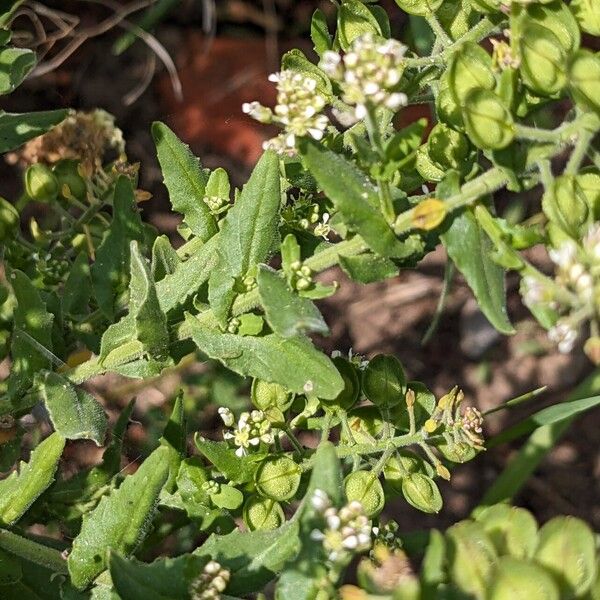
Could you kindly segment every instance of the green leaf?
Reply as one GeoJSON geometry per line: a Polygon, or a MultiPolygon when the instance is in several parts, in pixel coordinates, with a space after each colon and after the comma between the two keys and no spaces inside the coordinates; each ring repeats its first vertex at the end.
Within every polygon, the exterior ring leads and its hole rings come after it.
{"type": "Polygon", "coordinates": [[[224,536],[211,535],[201,547],[194,551],[194,555],[214,559],[232,572],[233,576],[227,588],[227,593],[244,595],[262,590],[267,583],[274,578],[285,562],[294,556],[299,546],[297,521],[289,521],[276,530],[269,531],[257,530],[250,532],[243,532],[236,530],[224,536]]]}
{"type": "Polygon", "coordinates": [[[258,461],[264,456],[260,455],[250,455],[242,457],[236,456],[234,450],[230,448],[226,442],[219,442],[206,439],[196,434],[195,439],[195,443],[198,449],[215,467],[224,476],[233,483],[245,483],[252,480],[258,467],[258,461]]]}
{"type": "Polygon", "coordinates": [[[130,179],[122,175],[117,181],[114,192],[113,211],[113,219],[110,227],[96,253],[96,259],[91,269],[95,297],[99,307],[106,316],[112,319],[114,314],[114,302],[117,294],[125,290],[127,280],[129,276],[130,260],[130,242],[134,240],[142,243],[144,239],[143,227],[135,200],[133,187],[130,179]]]}
{"type": "Polygon", "coordinates": [[[193,579],[201,574],[207,559],[188,554],[173,558],[159,559],[151,563],[143,563],[133,558],[126,559],[114,552],[110,556],[109,566],[113,585],[121,597],[128,600],[182,600],[189,597],[189,588],[193,579]]]}
{"type": "Polygon", "coordinates": [[[170,201],[174,211],[183,215],[185,224],[189,227],[193,234],[205,241],[217,233],[218,229],[215,219],[203,199],[208,178],[207,174],[203,171],[199,161],[191,152],[188,146],[181,142],[173,132],[164,123],[156,122],[152,126],[152,133],[157,150],[158,158],[163,174],[165,184],[169,192],[170,201]]]}
{"type": "Polygon", "coordinates": [[[27,391],[32,384],[34,375],[39,371],[49,367],[49,359],[45,351],[50,352],[52,348],[52,331],[53,315],[49,313],[36,288],[25,274],[16,270],[9,273],[9,278],[17,304],[13,314],[14,326],[11,347],[12,364],[8,384],[9,397],[13,399],[27,391]]]}
{"type": "Polygon", "coordinates": [[[505,334],[511,334],[515,331],[507,317],[505,283],[504,270],[492,260],[493,245],[478,223],[472,211],[468,209],[461,214],[454,218],[447,232],[442,235],[442,240],[450,257],[463,275],[473,292],[484,315],[497,330],[505,334]]]}
{"type": "Polygon", "coordinates": [[[89,302],[92,292],[92,285],[88,255],[84,252],[80,252],[71,267],[65,283],[61,300],[62,310],[64,315],[85,315],[88,310],[89,302]]]}
{"type": "Polygon", "coordinates": [[[244,278],[255,265],[266,260],[277,239],[278,214],[281,200],[279,160],[274,152],[268,151],[263,154],[238,198],[223,220],[219,236],[218,259],[217,266],[211,274],[209,281],[209,301],[212,309],[220,324],[224,325],[235,297],[235,284],[244,278]]]}
{"type": "Polygon", "coordinates": [[[260,265],[257,278],[259,295],[269,324],[273,331],[284,337],[293,337],[299,334],[311,332],[316,332],[323,335],[327,335],[329,330],[318,309],[309,299],[300,297],[288,286],[287,282],[274,271],[265,265],[260,265]]]}
{"type": "Polygon", "coordinates": [[[370,283],[393,277],[397,275],[399,270],[394,262],[386,258],[373,254],[370,253],[356,256],[344,256],[340,255],[339,262],[342,269],[352,280],[362,283],[370,283]]]}
{"type": "Polygon", "coordinates": [[[0,153],[5,153],[18,147],[31,139],[43,134],[62,121],[67,116],[68,110],[59,110],[25,113],[8,113],[0,111],[0,153]]]}
{"type": "MultiPolygon", "coordinates": [[[[482,507],[509,500],[517,494],[535,470],[572,424],[577,415],[576,412],[565,419],[539,426],[524,444],[489,488],[481,502],[482,507]]],[[[592,394],[600,394],[600,370],[596,370],[571,394],[569,402],[575,402],[592,394]]],[[[495,443],[495,437],[490,442],[495,443]]]]}
{"type": "Polygon", "coordinates": [[[66,378],[54,372],[45,372],[40,379],[42,396],[55,429],[64,437],[68,439],[92,439],[99,447],[103,443],[107,426],[107,417],[102,407],[94,397],[83,389],[76,387],[66,378]]]}
{"type": "MultiPolygon", "coordinates": [[[[150,276],[149,267],[147,263],[140,253],[137,242],[132,241],[130,248],[130,274],[129,313],[118,322],[110,326],[102,336],[100,358],[102,363],[113,368],[119,364],[118,359],[125,348],[133,348],[132,343],[138,342],[140,348],[152,358],[159,362],[165,360],[168,356],[169,336],[167,326],[167,318],[160,306],[156,288],[150,276]]],[[[130,355],[125,351],[125,357],[130,355]]]]}
{"type": "MultiPolygon", "coordinates": [[[[313,459],[311,475],[310,481],[306,492],[305,497],[309,501],[313,494],[318,489],[326,493],[330,499],[333,505],[337,506],[341,504],[343,499],[343,487],[342,483],[343,475],[341,463],[336,453],[335,447],[332,443],[328,442],[319,445],[313,459]]],[[[309,508],[309,502],[305,501],[304,511],[311,512],[312,508],[309,508]]],[[[308,520],[305,515],[304,520],[308,520]]]]}
{"type": "Polygon", "coordinates": [[[300,147],[307,167],[327,196],[331,199],[346,225],[361,236],[372,250],[385,257],[401,256],[406,253],[404,247],[399,241],[378,208],[379,202],[376,189],[366,176],[344,157],[329,150],[315,141],[307,140],[300,147]]]}
{"type": "Polygon", "coordinates": [[[0,482],[0,523],[4,525],[11,525],[18,521],[43,491],[47,489],[54,480],[54,475],[66,440],[58,433],[53,433],[36,447],[32,452],[28,463],[21,462],[19,472],[14,472],[7,478],[0,482]]]}
{"type": "Polygon", "coordinates": [[[183,394],[181,391],[176,397],[173,409],[164,431],[164,433],[160,440],[161,444],[165,445],[169,449],[170,457],[170,472],[168,482],[164,485],[166,492],[173,493],[176,483],[176,479],[180,468],[181,462],[185,456],[186,450],[186,421],[184,413],[183,394]]]}
{"type": "Polygon", "coordinates": [[[194,317],[188,315],[185,320],[192,338],[199,348],[210,357],[221,361],[225,366],[242,375],[251,376],[265,381],[279,383],[291,391],[300,394],[309,392],[321,398],[328,399],[336,398],[344,386],[343,380],[330,359],[316,349],[306,337],[285,338],[274,333],[258,337],[242,336],[224,333],[201,325],[194,317]]]}
{"type": "Polygon", "coordinates": [[[148,531],[154,514],[159,495],[168,477],[170,464],[168,448],[161,446],[148,457],[134,474],[126,477],[120,487],[101,499],[97,507],[84,517],[80,533],[74,540],[72,550],[68,560],[68,566],[73,585],[79,589],[87,587],[106,567],[106,553],[109,548],[126,556],[132,553],[148,531]]]}
{"type": "Polygon", "coordinates": [[[325,15],[321,9],[317,8],[312,15],[311,24],[311,39],[314,45],[315,52],[320,56],[325,52],[332,49],[333,45],[331,36],[328,27],[325,15]]]}
{"type": "Polygon", "coordinates": [[[207,281],[217,262],[217,248],[219,236],[215,235],[198,250],[191,255],[188,259],[178,265],[173,273],[167,275],[157,283],[156,288],[161,309],[166,313],[183,304],[193,295],[197,293],[202,285],[207,281]]]}
{"type": "Polygon", "coordinates": [[[343,51],[350,51],[352,43],[355,39],[368,33],[378,36],[382,35],[381,28],[376,18],[360,0],[344,0],[338,10],[338,22],[337,39],[343,51]]]}
{"type": "Polygon", "coordinates": [[[152,249],[151,272],[151,277],[154,282],[158,282],[166,276],[174,273],[181,262],[177,253],[170,243],[169,238],[165,235],[161,235],[156,238],[152,249]]]}
{"type": "Polygon", "coordinates": [[[10,93],[20,84],[35,65],[36,63],[36,55],[30,49],[10,47],[0,49],[0,95],[10,93]]]}

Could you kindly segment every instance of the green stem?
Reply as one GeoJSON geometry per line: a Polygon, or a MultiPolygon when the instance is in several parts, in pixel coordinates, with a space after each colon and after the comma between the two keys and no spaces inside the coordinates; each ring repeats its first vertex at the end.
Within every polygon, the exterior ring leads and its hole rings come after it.
{"type": "Polygon", "coordinates": [[[438,19],[434,13],[426,17],[427,22],[434,33],[443,46],[444,48],[449,47],[453,45],[452,39],[448,35],[441,25],[438,19]]]}
{"type": "Polygon", "coordinates": [[[564,175],[573,175],[577,173],[580,168],[582,163],[586,156],[588,148],[597,131],[592,131],[584,129],[579,133],[578,138],[564,170],[564,175]]]}
{"type": "Polygon", "coordinates": [[[19,557],[48,569],[55,573],[64,574],[68,574],[67,563],[59,551],[36,542],[7,530],[0,530],[0,548],[19,557]]]}

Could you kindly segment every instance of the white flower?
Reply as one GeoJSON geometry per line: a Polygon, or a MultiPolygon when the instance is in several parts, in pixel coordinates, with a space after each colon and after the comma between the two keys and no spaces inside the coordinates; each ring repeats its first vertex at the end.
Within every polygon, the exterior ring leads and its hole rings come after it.
{"type": "Polygon", "coordinates": [[[548,331],[548,336],[550,340],[557,344],[560,352],[565,354],[570,352],[573,348],[577,337],[577,332],[567,321],[560,321],[548,331]]]}
{"type": "Polygon", "coordinates": [[[558,248],[549,250],[550,259],[559,267],[566,270],[575,261],[577,254],[577,248],[574,242],[570,241],[566,241],[558,248]]]}
{"type": "Polygon", "coordinates": [[[311,503],[313,507],[317,512],[324,513],[331,505],[330,499],[326,493],[320,489],[316,489],[313,494],[311,498],[311,503]]]}
{"type": "Polygon", "coordinates": [[[223,407],[218,408],[218,413],[226,427],[231,427],[234,423],[234,416],[232,412],[229,408],[223,407]]]}

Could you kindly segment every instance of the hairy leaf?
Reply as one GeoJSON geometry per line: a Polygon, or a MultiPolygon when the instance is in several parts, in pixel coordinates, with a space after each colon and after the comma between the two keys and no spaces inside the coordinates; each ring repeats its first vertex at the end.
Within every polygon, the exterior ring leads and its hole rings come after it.
{"type": "Polygon", "coordinates": [[[284,337],[293,337],[299,334],[310,332],[316,332],[324,335],[328,334],[329,330],[320,312],[310,299],[299,297],[288,285],[285,280],[274,271],[265,265],[260,265],[257,280],[260,299],[265,311],[267,321],[273,330],[284,337]]]}
{"type": "Polygon", "coordinates": [[[72,385],[68,379],[54,372],[45,372],[41,378],[41,391],[52,422],[56,430],[64,437],[68,439],[92,439],[99,447],[103,443],[107,426],[107,417],[102,407],[94,397],[83,389],[72,385]]]}
{"type": "Polygon", "coordinates": [[[112,319],[114,314],[114,302],[118,293],[125,290],[129,274],[130,256],[130,242],[134,240],[143,243],[144,235],[141,220],[136,205],[132,183],[126,176],[120,176],[115,186],[113,208],[113,219],[109,229],[96,253],[96,259],[91,268],[92,278],[95,296],[99,307],[106,316],[112,319]]]}
{"type": "Polygon", "coordinates": [[[219,360],[228,367],[239,374],[250,376],[266,381],[279,383],[295,393],[312,393],[321,398],[334,399],[344,387],[343,381],[337,370],[329,358],[315,348],[307,337],[285,338],[275,333],[262,336],[239,336],[203,326],[195,318],[188,315],[186,321],[194,341],[202,351],[212,358],[219,360]]]}
{"type": "Polygon", "coordinates": [[[157,237],[152,248],[151,275],[154,282],[158,282],[168,275],[173,274],[181,262],[177,253],[166,235],[157,237]]]}
{"type": "Polygon", "coordinates": [[[111,553],[109,564],[110,572],[114,587],[121,597],[128,600],[181,600],[189,597],[189,590],[191,582],[202,573],[202,569],[209,559],[189,554],[173,558],[159,559],[151,563],[143,563],[135,559],[126,559],[116,553],[111,553]]]}
{"type": "Polygon", "coordinates": [[[61,298],[61,303],[63,314],[68,315],[85,315],[88,309],[88,305],[92,292],[92,284],[89,264],[86,252],[81,252],[77,257],[71,266],[68,276],[66,280],[61,298]]]}
{"type": "Polygon", "coordinates": [[[106,553],[109,548],[126,556],[132,553],[148,531],[153,517],[160,493],[167,479],[170,465],[168,448],[161,446],[148,457],[134,474],[126,477],[120,487],[101,499],[97,507],[90,513],[84,517],[80,534],[75,538],[68,562],[72,583],[79,589],[87,587],[106,566],[106,553]]]}
{"type": "Polygon", "coordinates": [[[207,205],[203,200],[208,179],[207,174],[203,171],[199,161],[191,152],[188,146],[181,142],[173,132],[163,123],[155,122],[152,126],[152,133],[157,150],[158,158],[163,174],[165,184],[169,192],[170,201],[173,209],[183,215],[185,224],[189,227],[193,234],[205,241],[218,232],[216,222],[207,205]]]}
{"type": "Polygon", "coordinates": [[[225,323],[235,296],[235,286],[257,264],[266,260],[277,239],[278,212],[281,200],[279,169],[279,159],[273,151],[267,151],[262,156],[237,200],[223,221],[219,235],[218,262],[209,279],[209,300],[212,310],[221,324],[225,323]]]}
{"type": "Polygon", "coordinates": [[[197,435],[195,438],[195,443],[198,449],[216,468],[221,473],[230,481],[234,483],[245,483],[252,480],[258,467],[258,461],[264,456],[255,454],[242,457],[236,456],[234,450],[230,448],[226,442],[220,442],[209,440],[197,435]]]}
{"type": "Polygon", "coordinates": [[[301,148],[305,164],[327,196],[331,199],[346,225],[361,236],[370,247],[379,254],[386,257],[401,256],[405,254],[405,250],[378,208],[379,202],[376,189],[366,176],[344,157],[311,140],[307,140],[301,148]]]}
{"type": "Polygon", "coordinates": [[[398,274],[399,268],[389,259],[373,254],[366,254],[355,256],[340,256],[339,260],[342,270],[353,280],[363,283],[370,283],[393,277],[398,274]]]}
{"type": "Polygon", "coordinates": [[[449,255],[465,278],[473,292],[483,313],[494,327],[499,331],[508,335],[515,332],[508,318],[506,308],[506,296],[504,270],[492,260],[492,244],[488,237],[478,224],[471,210],[466,210],[455,218],[447,232],[443,234],[442,239],[449,255]]]}
{"type": "Polygon", "coordinates": [[[14,472],[7,478],[0,482],[0,523],[4,525],[11,525],[18,521],[43,491],[47,489],[54,480],[54,475],[65,444],[65,439],[58,433],[53,433],[36,447],[32,452],[28,463],[21,462],[19,472],[14,472]]]}
{"type": "Polygon", "coordinates": [[[8,113],[0,111],[0,153],[4,153],[14,149],[20,146],[31,139],[43,134],[62,121],[68,114],[68,110],[59,110],[35,112],[27,113],[8,113]]]}

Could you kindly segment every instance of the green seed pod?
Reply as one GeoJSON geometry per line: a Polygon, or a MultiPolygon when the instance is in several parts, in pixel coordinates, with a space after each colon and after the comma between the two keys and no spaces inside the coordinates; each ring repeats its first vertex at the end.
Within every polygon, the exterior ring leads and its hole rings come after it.
{"type": "Polygon", "coordinates": [[[428,144],[424,144],[417,149],[415,165],[417,171],[426,181],[437,182],[441,181],[445,174],[443,170],[432,161],[428,151],[428,144]]]}
{"type": "Polygon", "coordinates": [[[466,34],[478,19],[478,17],[467,3],[462,2],[462,0],[447,0],[440,5],[436,13],[438,19],[443,28],[454,41],[466,34]]]}
{"type": "Polygon", "coordinates": [[[436,111],[439,121],[444,123],[457,130],[464,130],[464,124],[461,109],[450,90],[446,73],[439,79],[439,88],[436,100],[436,111]]]}
{"type": "Polygon", "coordinates": [[[491,57],[482,47],[472,42],[467,42],[462,45],[458,51],[453,54],[448,67],[448,85],[455,101],[461,106],[465,105],[467,96],[473,89],[493,90],[496,82],[491,66],[491,57]]]}
{"type": "Polygon", "coordinates": [[[448,460],[455,463],[464,463],[470,461],[477,455],[478,451],[470,445],[465,442],[448,443],[447,440],[436,445],[436,447],[443,456],[448,460]]]}
{"type": "Polygon", "coordinates": [[[277,407],[283,410],[288,409],[291,401],[291,396],[287,390],[280,384],[263,381],[264,380],[254,379],[251,388],[251,401],[259,410],[265,410],[270,407],[277,407]]]}
{"type": "Polygon", "coordinates": [[[79,200],[85,200],[87,193],[87,188],[85,180],[80,174],[78,169],[79,161],[70,159],[64,159],[56,163],[52,170],[58,181],[58,189],[60,194],[63,195],[63,189],[66,184],[69,191],[72,196],[79,200]]]}
{"type": "Polygon", "coordinates": [[[572,0],[569,6],[577,21],[582,31],[594,36],[600,36],[600,0],[572,0]]]}
{"type": "Polygon", "coordinates": [[[263,498],[257,495],[253,495],[246,500],[243,509],[243,518],[244,522],[250,531],[259,530],[275,530],[285,522],[285,516],[281,505],[277,502],[268,498],[263,498]]]}
{"type": "Polygon", "coordinates": [[[437,485],[433,479],[419,472],[411,474],[402,481],[402,492],[406,501],[415,508],[426,513],[437,513],[442,509],[443,501],[437,485]]]}
{"type": "Polygon", "coordinates": [[[14,206],[4,198],[0,197],[0,242],[4,242],[13,236],[18,227],[20,218],[18,212],[14,206]]]}
{"type": "Polygon", "coordinates": [[[537,545],[537,524],[533,516],[527,510],[502,504],[487,507],[477,512],[475,518],[483,527],[496,549],[499,555],[509,555],[517,559],[532,558],[537,545]]]}
{"type": "Polygon", "coordinates": [[[573,57],[569,66],[569,88],[576,103],[582,108],[586,110],[592,110],[600,114],[600,57],[588,50],[580,50],[573,57]]]}
{"type": "Polygon", "coordinates": [[[462,521],[449,528],[446,533],[450,579],[459,589],[477,598],[486,598],[488,580],[497,558],[494,546],[486,534],[481,524],[471,521],[462,521]]]}
{"type": "Polygon", "coordinates": [[[556,36],[564,50],[569,54],[575,51],[579,48],[581,37],[580,30],[576,19],[567,5],[561,0],[557,0],[547,4],[542,4],[532,3],[523,8],[523,18],[525,26],[530,22],[536,23],[544,27],[556,36]]]}
{"type": "Polygon", "coordinates": [[[600,219],[600,171],[594,168],[585,168],[576,175],[576,186],[580,188],[593,215],[593,220],[596,221],[600,219]]]}
{"type": "Polygon", "coordinates": [[[475,89],[468,94],[463,111],[463,116],[467,134],[473,144],[482,149],[502,149],[509,145],[514,137],[514,123],[511,113],[500,97],[493,92],[481,89],[475,89]]]}
{"type": "Polygon", "coordinates": [[[396,454],[389,458],[384,467],[383,474],[386,482],[393,491],[399,494],[402,493],[402,482],[409,476],[415,473],[421,473],[429,477],[434,477],[435,471],[431,464],[423,459],[418,455],[408,450],[398,450],[396,454]]]}
{"type": "Polygon", "coordinates": [[[412,15],[423,16],[431,16],[442,4],[444,0],[395,0],[397,5],[405,12],[412,15]]]}
{"type": "Polygon", "coordinates": [[[520,71],[522,79],[525,85],[538,94],[551,96],[556,94],[564,88],[567,82],[566,69],[567,55],[558,38],[552,31],[534,22],[528,22],[522,31],[519,40],[521,63],[520,71]]]}
{"type": "Polygon", "coordinates": [[[361,503],[367,516],[373,517],[379,514],[383,508],[385,503],[385,495],[381,484],[378,478],[374,473],[366,471],[355,471],[347,476],[344,481],[344,488],[346,497],[348,502],[357,501],[361,503]]]}
{"type": "Polygon", "coordinates": [[[406,377],[402,366],[399,360],[393,356],[380,354],[374,357],[369,363],[363,373],[362,383],[363,391],[367,398],[373,402],[376,406],[383,407],[392,407],[404,400],[406,385],[406,377]]]}
{"type": "Polygon", "coordinates": [[[325,400],[321,399],[321,402],[329,406],[334,406],[349,410],[355,404],[358,399],[360,391],[360,384],[359,375],[356,367],[349,361],[341,357],[334,357],[332,361],[341,375],[344,382],[344,388],[336,398],[332,400],[325,400]]]}
{"type": "Polygon", "coordinates": [[[559,600],[559,590],[551,575],[537,564],[510,557],[502,557],[498,562],[491,576],[486,600],[533,600],[559,600]]]}
{"type": "Polygon", "coordinates": [[[593,533],[584,521],[568,516],[553,518],[539,530],[539,542],[535,556],[535,560],[546,568],[556,577],[560,587],[561,598],[582,597],[590,588],[596,575],[596,563],[595,540],[593,533]]]}
{"type": "Polygon", "coordinates": [[[588,220],[589,208],[586,197],[581,189],[576,184],[576,176],[564,175],[556,178],[545,192],[542,199],[542,209],[549,220],[573,238],[578,239],[582,229],[588,220]]]}
{"type": "Polygon", "coordinates": [[[258,468],[255,475],[255,480],[256,488],[262,496],[278,501],[290,500],[294,495],[299,487],[301,475],[301,469],[292,459],[285,456],[272,456],[265,459],[258,468]]]}
{"type": "MultiPolygon", "coordinates": [[[[359,443],[373,443],[374,439],[381,433],[383,426],[383,422],[381,413],[377,406],[367,405],[352,409],[348,414],[348,418],[349,428],[354,442],[359,443]]],[[[342,431],[341,438],[342,442],[346,444],[350,443],[346,432],[342,431]]]]}
{"type": "Polygon", "coordinates": [[[32,164],[25,172],[24,178],[26,194],[33,200],[46,203],[54,201],[57,197],[59,189],[57,178],[47,166],[40,163],[32,164]]]}
{"type": "Polygon", "coordinates": [[[449,170],[451,169],[464,170],[467,157],[469,153],[469,143],[466,137],[462,134],[443,123],[439,123],[435,125],[430,133],[427,143],[428,155],[442,170],[449,170]]]}

